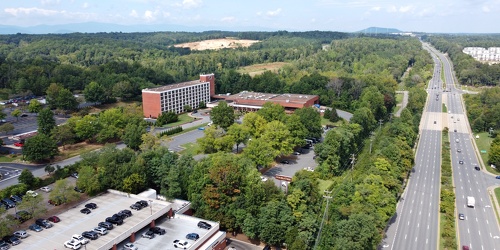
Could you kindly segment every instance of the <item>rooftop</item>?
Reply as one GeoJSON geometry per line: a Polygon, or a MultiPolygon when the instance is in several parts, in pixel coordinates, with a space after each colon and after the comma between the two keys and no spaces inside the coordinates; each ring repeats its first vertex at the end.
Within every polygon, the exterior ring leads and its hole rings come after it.
{"type": "Polygon", "coordinates": [[[279,94],[261,93],[255,92],[243,91],[237,94],[226,96],[220,96],[227,100],[231,100],[237,103],[239,102],[243,102],[246,100],[256,100],[266,102],[268,101],[273,102],[302,103],[302,104],[312,99],[317,98],[316,95],[292,94],[279,94]]]}
{"type": "Polygon", "coordinates": [[[209,83],[205,81],[196,80],[192,80],[194,81],[191,81],[179,83],[167,85],[154,88],[148,88],[141,90],[144,92],[159,92],[157,93],[163,92],[169,90],[185,87],[191,86],[203,83],[209,83]]]}

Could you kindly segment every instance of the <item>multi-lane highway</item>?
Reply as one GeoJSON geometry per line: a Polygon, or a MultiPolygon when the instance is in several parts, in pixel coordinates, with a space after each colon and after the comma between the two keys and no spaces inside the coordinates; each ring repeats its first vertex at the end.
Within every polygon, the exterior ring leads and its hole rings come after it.
{"type": "Polygon", "coordinates": [[[436,249],[438,246],[438,221],[439,203],[441,151],[442,109],[442,91],[440,77],[441,64],[438,58],[433,57],[435,65],[433,77],[428,85],[428,97],[426,107],[422,116],[420,127],[420,137],[417,149],[415,161],[415,165],[413,169],[407,186],[398,205],[396,215],[387,229],[386,236],[381,245],[384,248],[388,248],[396,250],[403,249],[436,249]]]}
{"type": "Polygon", "coordinates": [[[500,249],[500,232],[498,224],[488,192],[487,187],[498,183],[494,176],[474,168],[480,166],[477,155],[472,140],[475,140],[470,128],[463,106],[461,91],[454,88],[453,83],[453,75],[452,68],[448,59],[441,53],[434,50],[434,54],[438,56],[443,64],[444,73],[447,89],[452,91],[446,93],[446,102],[449,112],[444,121],[449,129],[450,146],[453,170],[453,176],[456,198],[457,220],[459,212],[465,215],[465,219],[457,221],[458,229],[458,241],[461,246],[468,246],[472,249],[493,250],[500,249]],[[476,203],[474,208],[467,207],[467,196],[471,196],[475,198],[476,203]]]}

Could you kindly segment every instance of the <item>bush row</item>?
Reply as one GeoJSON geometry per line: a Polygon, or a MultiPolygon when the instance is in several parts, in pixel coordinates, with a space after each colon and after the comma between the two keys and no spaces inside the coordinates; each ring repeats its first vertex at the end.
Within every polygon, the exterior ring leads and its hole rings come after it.
{"type": "Polygon", "coordinates": [[[165,135],[171,135],[182,132],[183,130],[184,129],[180,126],[172,128],[171,128],[161,132],[158,134],[158,138],[159,136],[160,138],[165,135]]]}

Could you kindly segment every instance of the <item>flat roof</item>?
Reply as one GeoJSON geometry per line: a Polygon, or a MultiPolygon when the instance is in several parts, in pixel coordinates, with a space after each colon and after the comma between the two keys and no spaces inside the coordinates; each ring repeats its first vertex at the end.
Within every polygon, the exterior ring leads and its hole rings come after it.
{"type": "Polygon", "coordinates": [[[263,93],[255,92],[243,91],[237,94],[226,96],[222,95],[218,96],[227,100],[230,100],[236,103],[245,103],[245,101],[250,101],[254,100],[266,102],[268,101],[271,102],[297,103],[304,104],[312,99],[318,98],[318,95],[291,94],[287,94],[289,93],[281,94],[263,93]]]}
{"type": "MultiPolygon", "coordinates": [[[[129,206],[139,200],[145,200],[149,202],[148,198],[135,195],[123,195],[107,192],[107,193],[97,196],[74,207],[57,216],[62,220],[57,223],[53,223],[53,227],[39,232],[28,230],[27,231],[30,236],[24,239],[21,239],[22,243],[16,246],[12,246],[12,249],[64,249],[64,243],[69,240],[73,234],[81,234],[85,231],[89,231],[96,227],[98,223],[118,212],[125,209],[132,211],[133,216],[125,219],[123,225],[116,226],[105,235],[89,242],[84,249],[109,249],[114,245],[123,241],[127,241],[136,228],[142,228],[150,224],[151,221],[164,215],[171,207],[171,203],[154,199],[152,199],[153,205],[144,208],[138,211],[130,209],[129,206]],[[89,202],[97,203],[98,208],[93,210],[87,215],[79,212],[89,202]]],[[[141,235],[135,235],[137,239],[141,235]]]]}
{"type": "Polygon", "coordinates": [[[185,87],[192,86],[199,84],[208,83],[210,83],[206,81],[195,80],[191,81],[179,83],[167,85],[154,88],[147,88],[142,90],[142,92],[157,92],[159,93],[174,89],[185,87]]]}

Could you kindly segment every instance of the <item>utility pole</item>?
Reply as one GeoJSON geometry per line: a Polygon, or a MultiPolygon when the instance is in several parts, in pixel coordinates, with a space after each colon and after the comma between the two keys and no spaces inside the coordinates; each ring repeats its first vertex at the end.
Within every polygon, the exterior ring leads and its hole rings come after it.
{"type": "Polygon", "coordinates": [[[390,113],[390,122],[392,122],[392,119],[393,113],[390,113]]]}
{"type": "Polygon", "coordinates": [[[325,195],[322,197],[326,199],[326,201],[327,201],[323,216],[319,231],[316,239],[315,244],[313,249],[316,249],[320,239],[322,230],[325,220],[328,220],[328,214],[329,202],[331,198],[332,200],[332,196],[330,196],[332,192],[333,191],[330,191],[324,190],[325,195]]]}
{"type": "Polygon", "coordinates": [[[379,122],[379,132],[381,130],[381,126],[383,122],[383,119],[380,119],[379,122]]]}
{"type": "Polygon", "coordinates": [[[352,154],[350,160],[351,158],[351,180],[352,182],[353,170],[355,163],[356,159],[354,154],[352,154]]]}
{"type": "Polygon", "coordinates": [[[371,131],[370,138],[370,145],[369,152],[371,155],[372,151],[372,145],[374,133],[372,132],[371,131]]]}

